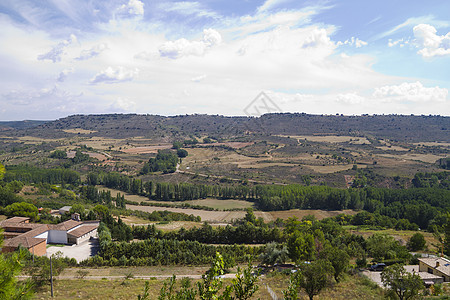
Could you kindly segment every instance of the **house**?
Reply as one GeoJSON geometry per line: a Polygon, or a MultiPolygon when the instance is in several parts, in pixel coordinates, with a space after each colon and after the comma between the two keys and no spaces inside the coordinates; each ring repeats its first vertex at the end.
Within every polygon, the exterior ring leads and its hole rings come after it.
{"type": "Polygon", "coordinates": [[[425,258],[418,258],[419,262],[419,272],[425,272],[442,277],[444,282],[449,282],[450,280],[450,260],[446,259],[442,257],[429,257],[425,258]]]}
{"type": "Polygon", "coordinates": [[[63,215],[70,212],[71,206],[64,206],[60,208],[59,211],[60,215],[63,215]]]}
{"type": "Polygon", "coordinates": [[[29,223],[29,218],[18,217],[14,217],[0,222],[0,227],[4,229],[4,244],[2,248],[2,252],[11,252],[21,245],[26,248],[32,253],[40,256],[46,254],[46,248],[47,244],[78,244],[88,239],[97,235],[98,222],[83,222],[75,220],[68,220],[59,224],[39,224],[29,223]]]}

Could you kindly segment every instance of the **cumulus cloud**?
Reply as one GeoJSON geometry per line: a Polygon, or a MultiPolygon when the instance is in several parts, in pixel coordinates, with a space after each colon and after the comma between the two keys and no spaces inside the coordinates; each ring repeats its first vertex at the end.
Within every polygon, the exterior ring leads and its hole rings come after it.
{"type": "Polygon", "coordinates": [[[141,16],[144,15],[144,3],[138,0],[128,0],[130,1],[126,4],[124,4],[118,9],[119,13],[131,15],[141,16]]]}
{"type": "Polygon", "coordinates": [[[65,40],[61,42],[55,46],[48,52],[44,54],[38,55],[38,60],[50,60],[54,62],[54,63],[57,62],[61,61],[61,57],[65,52],[66,47],[73,43],[77,41],[77,39],[75,35],[71,34],[69,38],[70,39],[65,40]]]}
{"type": "Polygon", "coordinates": [[[372,96],[387,102],[398,101],[426,102],[441,102],[446,101],[448,94],[448,90],[444,88],[437,87],[424,87],[422,83],[417,81],[418,82],[411,83],[405,82],[399,85],[393,85],[376,88],[372,96]]]}
{"type": "Polygon", "coordinates": [[[421,49],[417,52],[424,57],[429,57],[450,55],[450,31],[445,35],[437,35],[437,30],[433,26],[426,24],[419,24],[413,28],[414,35],[421,49]]]}
{"type": "Polygon", "coordinates": [[[106,83],[110,84],[113,83],[117,83],[121,82],[130,81],[134,79],[134,77],[138,75],[139,71],[138,69],[126,69],[121,66],[116,67],[109,67],[96,74],[90,81],[91,84],[106,83]]]}
{"type": "Polygon", "coordinates": [[[409,39],[400,38],[402,39],[395,40],[389,39],[388,42],[388,47],[393,47],[398,45],[399,47],[403,47],[411,42],[410,41],[409,39]]]}
{"type": "Polygon", "coordinates": [[[333,45],[333,43],[330,39],[326,30],[327,29],[319,28],[315,28],[311,33],[306,39],[303,43],[303,48],[307,48],[311,47],[315,48],[316,47],[326,46],[333,45]]]}
{"type": "Polygon", "coordinates": [[[103,43],[96,45],[88,50],[84,50],[80,53],[79,57],[75,58],[78,60],[86,60],[97,56],[107,49],[108,48],[106,43],[103,43]]]}
{"type": "Polygon", "coordinates": [[[57,81],[61,82],[65,81],[65,80],[69,74],[73,73],[74,71],[75,70],[71,67],[72,68],[67,68],[62,70],[58,76],[57,79],[57,81]]]}
{"type": "Polygon", "coordinates": [[[136,106],[136,103],[133,101],[128,99],[128,98],[119,97],[111,104],[110,108],[114,111],[118,111],[129,112],[135,110],[136,106]]]}
{"type": "Polygon", "coordinates": [[[347,39],[346,41],[342,42],[341,41],[337,42],[338,47],[339,46],[343,45],[354,46],[357,48],[358,48],[369,45],[368,44],[368,43],[359,39],[360,38],[351,37],[351,39],[347,39]]]}
{"type": "Polygon", "coordinates": [[[350,92],[352,93],[338,94],[335,101],[345,104],[360,104],[364,102],[365,100],[365,98],[359,95],[355,92],[350,92]]]}
{"type": "Polygon", "coordinates": [[[200,41],[190,41],[186,39],[182,38],[175,41],[169,41],[161,45],[159,49],[160,56],[169,58],[174,59],[186,56],[194,55],[195,56],[201,56],[205,54],[208,50],[215,46],[220,44],[222,40],[220,33],[213,29],[205,29],[203,32],[203,39],[200,41]]]}

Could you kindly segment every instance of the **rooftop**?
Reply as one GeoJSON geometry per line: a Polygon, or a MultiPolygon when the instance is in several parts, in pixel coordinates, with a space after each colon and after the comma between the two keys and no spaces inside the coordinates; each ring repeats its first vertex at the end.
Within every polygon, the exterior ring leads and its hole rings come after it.
{"type": "Polygon", "coordinates": [[[419,258],[418,260],[429,266],[429,267],[439,271],[448,276],[450,276],[450,260],[440,257],[431,257],[427,258],[419,258]]]}

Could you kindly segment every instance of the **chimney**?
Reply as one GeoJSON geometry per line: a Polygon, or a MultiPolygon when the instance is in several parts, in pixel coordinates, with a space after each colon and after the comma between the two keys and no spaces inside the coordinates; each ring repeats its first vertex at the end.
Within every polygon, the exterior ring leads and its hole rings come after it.
{"type": "Polygon", "coordinates": [[[440,265],[439,261],[436,261],[436,265],[435,268],[438,268],[440,265]]]}

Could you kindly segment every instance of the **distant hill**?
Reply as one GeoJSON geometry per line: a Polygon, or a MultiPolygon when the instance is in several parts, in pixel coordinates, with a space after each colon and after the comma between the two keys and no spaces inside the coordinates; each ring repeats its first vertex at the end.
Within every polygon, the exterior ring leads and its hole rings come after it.
{"type": "Polygon", "coordinates": [[[43,121],[29,120],[26,120],[22,121],[0,121],[0,131],[11,130],[16,130],[32,128],[43,124],[50,121],[43,121]]]}
{"type": "MultiPolygon", "coordinates": [[[[35,121],[22,121],[26,122],[42,122],[39,126],[32,128],[31,124],[20,124],[24,129],[19,133],[45,137],[60,137],[76,134],[63,131],[78,128],[91,131],[91,133],[83,133],[89,135],[123,138],[135,136],[153,137],[158,136],[184,136],[192,134],[225,137],[245,134],[247,133],[277,135],[297,135],[330,134],[360,136],[365,135],[407,142],[415,142],[438,141],[450,142],[450,117],[436,116],[392,115],[371,115],[355,116],[333,115],[313,115],[301,113],[280,113],[276,114],[267,114],[258,118],[246,117],[230,117],[215,115],[185,115],[168,117],[155,115],[121,114],[87,115],[76,115],[49,122],[35,121]]],[[[19,123],[15,126],[19,130],[19,123]]]]}

